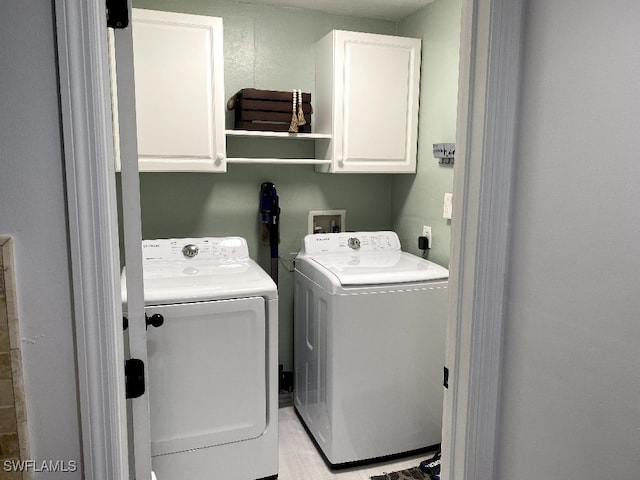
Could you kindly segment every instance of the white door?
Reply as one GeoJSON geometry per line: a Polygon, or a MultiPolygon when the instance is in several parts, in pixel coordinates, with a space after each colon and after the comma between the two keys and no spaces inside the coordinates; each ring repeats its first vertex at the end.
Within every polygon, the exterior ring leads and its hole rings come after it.
{"type": "MultiPolygon", "coordinates": [[[[118,93],[114,97],[114,134],[117,138],[116,145],[121,164],[122,214],[125,260],[127,271],[127,307],[129,350],[129,359],[139,360],[145,367],[143,374],[144,386],[148,385],[146,329],[143,293],[140,196],[138,170],[138,155],[136,130],[135,91],[133,64],[133,47],[131,25],[124,29],[110,30],[110,37],[112,89],[118,93]]],[[[128,432],[130,477],[137,480],[151,480],[151,452],[148,389],[141,395],[127,402],[130,423],[128,432]]],[[[133,379],[127,379],[128,384],[133,379]]]]}
{"type": "Polygon", "coordinates": [[[150,410],[151,416],[151,447],[153,456],[169,454],[256,438],[264,432],[267,423],[266,398],[266,363],[265,300],[261,297],[148,307],[147,315],[160,314],[164,319],[163,326],[148,329],[147,334],[150,410]]]}

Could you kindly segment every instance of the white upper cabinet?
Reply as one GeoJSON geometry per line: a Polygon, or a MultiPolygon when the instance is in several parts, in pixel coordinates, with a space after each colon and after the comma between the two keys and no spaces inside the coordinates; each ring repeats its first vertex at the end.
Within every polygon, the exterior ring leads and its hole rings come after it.
{"type": "Polygon", "coordinates": [[[330,164],[317,166],[318,171],[337,173],[415,173],[416,166],[421,42],[419,39],[344,31],[333,31],[316,44],[316,98],[314,104],[315,132],[332,134],[332,141],[316,142],[316,158],[332,160],[330,164]]]}
{"type": "Polygon", "coordinates": [[[133,39],[137,132],[140,171],[193,171],[226,172],[226,149],[224,125],[223,23],[221,18],[138,9],[133,9],[133,39]]]}

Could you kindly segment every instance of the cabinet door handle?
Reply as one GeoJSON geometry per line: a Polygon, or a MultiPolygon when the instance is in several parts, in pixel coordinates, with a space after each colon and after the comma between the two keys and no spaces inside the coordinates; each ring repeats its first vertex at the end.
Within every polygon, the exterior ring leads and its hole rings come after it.
{"type": "Polygon", "coordinates": [[[343,167],[344,165],[343,157],[341,156],[337,156],[337,162],[339,167],[343,167]]]}
{"type": "Polygon", "coordinates": [[[145,314],[145,316],[146,330],[150,326],[157,328],[163,325],[164,323],[164,317],[160,314],[155,313],[157,314],[153,314],[150,318],[149,316],[145,314]]]}
{"type": "Polygon", "coordinates": [[[219,166],[224,159],[225,158],[223,154],[219,153],[216,156],[215,160],[215,164],[219,166]]]}

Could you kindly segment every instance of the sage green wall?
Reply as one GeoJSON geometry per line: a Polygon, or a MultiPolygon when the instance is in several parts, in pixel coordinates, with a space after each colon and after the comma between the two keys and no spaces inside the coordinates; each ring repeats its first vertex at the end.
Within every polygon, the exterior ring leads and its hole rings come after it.
{"type": "MultiPolygon", "coordinates": [[[[276,185],[282,208],[280,254],[282,258],[279,277],[279,357],[286,369],[293,369],[293,285],[292,260],[307,232],[307,212],[314,209],[347,209],[346,222],[348,230],[391,229],[391,179],[389,175],[336,175],[315,173],[312,166],[271,166],[229,165],[227,174],[146,173],[140,174],[143,238],[240,235],[248,240],[251,255],[268,271],[270,267],[268,248],[259,244],[258,203],[261,182],[270,181],[276,185]]],[[[296,9],[255,6],[225,1],[184,0],[134,0],[134,7],[218,16],[224,21],[225,99],[242,88],[286,90],[297,88],[313,93],[315,89],[314,44],[332,29],[340,29],[390,34],[395,33],[396,23],[335,15],[296,9]]],[[[233,139],[228,140],[228,156],[314,157],[314,141],[233,139]]],[[[228,115],[228,129],[232,126],[228,115]]]]}
{"type": "Polygon", "coordinates": [[[432,153],[432,143],[455,142],[457,101],[461,0],[436,0],[418,12],[401,21],[398,26],[398,35],[422,38],[421,83],[417,174],[413,176],[395,175],[392,179],[392,206],[391,211],[392,227],[398,234],[404,249],[416,254],[421,253],[417,246],[417,237],[422,234],[423,225],[432,226],[433,246],[426,258],[448,267],[450,251],[450,221],[442,218],[444,192],[452,192],[453,182],[453,165],[440,165],[432,153]]]}

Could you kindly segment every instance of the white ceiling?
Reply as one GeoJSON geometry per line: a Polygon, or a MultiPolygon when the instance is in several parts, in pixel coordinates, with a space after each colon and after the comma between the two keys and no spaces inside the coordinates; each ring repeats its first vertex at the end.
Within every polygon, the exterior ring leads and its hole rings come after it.
{"type": "Polygon", "coordinates": [[[235,0],[241,3],[268,5],[283,7],[291,7],[321,11],[336,14],[388,20],[394,21],[399,20],[420,9],[434,0],[235,0]]]}

